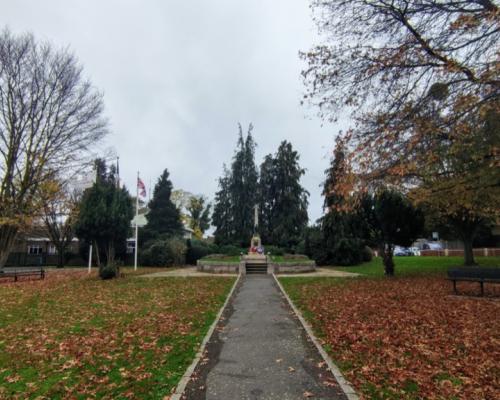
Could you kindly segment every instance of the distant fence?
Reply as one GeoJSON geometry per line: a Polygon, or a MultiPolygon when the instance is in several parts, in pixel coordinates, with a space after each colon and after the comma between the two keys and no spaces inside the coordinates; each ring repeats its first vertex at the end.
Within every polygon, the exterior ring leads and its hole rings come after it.
{"type": "MultiPolygon", "coordinates": [[[[32,255],[22,252],[13,252],[15,253],[10,253],[5,266],[56,266],[58,262],[58,255],[41,254],[37,255],[32,255]]],[[[88,261],[76,254],[70,254],[66,259],[65,266],[88,266],[88,261]]],[[[133,255],[127,254],[122,260],[124,265],[133,265],[134,259],[133,255]]]]}
{"type": "MultiPolygon", "coordinates": [[[[464,249],[455,250],[457,249],[443,249],[441,250],[421,250],[420,252],[421,256],[464,256],[464,249]]],[[[500,248],[474,248],[473,251],[474,256],[500,256],[500,248]]]]}

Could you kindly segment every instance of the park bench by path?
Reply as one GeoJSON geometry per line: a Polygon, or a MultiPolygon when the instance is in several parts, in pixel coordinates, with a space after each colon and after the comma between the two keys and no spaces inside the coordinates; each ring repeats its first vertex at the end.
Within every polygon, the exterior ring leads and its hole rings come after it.
{"type": "Polygon", "coordinates": [[[469,267],[463,267],[459,268],[453,268],[448,270],[448,280],[454,281],[453,282],[454,291],[457,295],[456,281],[460,281],[476,282],[480,283],[481,295],[484,295],[484,283],[500,283],[500,268],[491,268],[469,267]]]}
{"type": "Polygon", "coordinates": [[[14,281],[17,281],[19,277],[34,276],[39,276],[41,280],[45,278],[45,269],[41,266],[31,266],[27,267],[10,267],[0,270],[0,278],[14,277],[14,281]]]}

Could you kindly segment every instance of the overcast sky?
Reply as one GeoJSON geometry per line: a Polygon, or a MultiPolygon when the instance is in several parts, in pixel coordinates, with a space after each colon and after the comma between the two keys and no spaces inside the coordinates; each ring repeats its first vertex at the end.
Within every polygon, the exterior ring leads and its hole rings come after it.
{"type": "Polygon", "coordinates": [[[9,27],[14,33],[32,32],[37,39],[48,40],[58,46],[69,46],[83,65],[85,73],[96,87],[103,91],[107,115],[111,123],[111,133],[103,147],[113,146],[120,157],[120,172],[129,190],[135,194],[135,177],[138,169],[147,187],[151,179],[154,183],[164,168],[168,168],[174,187],[201,194],[213,199],[223,163],[230,164],[237,138],[237,125],[240,121],[245,129],[251,121],[254,125],[254,137],[257,143],[256,162],[260,164],[265,154],[274,153],[282,140],[289,140],[300,154],[302,167],[307,170],[302,183],[311,194],[309,212],[311,223],[322,214],[321,184],[336,134],[341,127],[330,124],[322,125],[314,109],[299,105],[304,89],[300,76],[303,63],[298,56],[299,50],[306,50],[317,42],[316,29],[312,22],[308,0],[42,0],[0,0],[0,25],[9,27]]]}

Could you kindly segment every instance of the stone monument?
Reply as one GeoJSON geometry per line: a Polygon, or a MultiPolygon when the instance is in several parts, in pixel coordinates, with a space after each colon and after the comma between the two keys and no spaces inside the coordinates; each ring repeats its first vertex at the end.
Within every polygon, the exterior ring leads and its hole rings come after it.
{"type": "Polygon", "coordinates": [[[242,256],[240,264],[240,272],[246,274],[247,266],[251,265],[252,267],[260,270],[262,266],[262,268],[267,269],[267,258],[264,252],[264,248],[262,245],[260,236],[257,232],[258,224],[258,205],[255,205],[254,210],[254,232],[250,242],[250,246],[247,254],[242,256]]]}

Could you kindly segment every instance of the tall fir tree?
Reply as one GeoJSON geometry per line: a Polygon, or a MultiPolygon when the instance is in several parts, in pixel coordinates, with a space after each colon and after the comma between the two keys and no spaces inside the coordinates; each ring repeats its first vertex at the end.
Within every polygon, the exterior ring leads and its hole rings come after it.
{"type": "Polygon", "coordinates": [[[272,241],[273,220],[275,208],[276,191],[275,172],[275,162],[272,155],[268,153],[265,157],[260,167],[260,173],[258,189],[259,205],[259,225],[258,229],[263,243],[271,243],[272,241]]]}
{"type": "Polygon", "coordinates": [[[283,141],[280,145],[274,159],[274,194],[272,214],[270,230],[271,243],[280,246],[287,248],[292,248],[298,244],[302,238],[304,230],[308,222],[308,215],[307,210],[309,193],[300,185],[300,180],[305,171],[299,164],[300,157],[289,142],[283,141]]]}
{"type": "MultiPolygon", "coordinates": [[[[347,221],[347,215],[342,210],[344,203],[344,199],[342,195],[338,194],[336,188],[345,171],[345,147],[340,135],[337,140],[329,168],[325,170],[326,178],[324,183],[322,195],[324,196],[324,207],[325,215],[321,218],[320,223],[325,245],[325,250],[330,253],[334,253],[335,248],[341,239],[351,235],[346,231],[347,221]]],[[[330,258],[334,259],[333,254],[330,258]]]]}
{"type": "Polygon", "coordinates": [[[153,196],[149,203],[149,212],[147,215],[148,222],[144,229],[146,237],[153,238],[160,236],[172,236],[181,235],[183,231],[183,225],[180,216],[180,212],[171,200],[172,184],[169,178],[169,171],[165,169],[155,185],[153,196]]]}
{"type": "Polygon", "coordinates": [[[343,139],[339,135],[336,144],[329,168],[325,171],[326,177],[323,188],[325,214],[319,221],[321,238],[319,242],[321,246],[321,264],[352,265],[362,262],[364,243],[370,243],[369,236],[370,228],[362,209],[346,210],[345,198],[339,193],[338,188],[347,172],[345,159],[346,151],[343,139]]]}
{"type": "Polygon", "coordinates": [[[219,178],[219,189],[215,195],[214,208],[212,216],[212,222],[215,227],[214,236],[217,244],[227,244],[231,243],[233,235],[232,227],[233,225],[232,217],[231,196],[230,190],[231,176],[230,172],[224,164],[223,166],[223,176],[219,178]]]}
{"type": "Polygon", "coordinates": [[[239,123],[239,133],[237,145],[229,173],[219,180],[219,191],[216,196],[213,219],[213,223],[216,228],[215,235],[217,243],[229,243],[241,246],[247,246],[253,233],[253,222],[254,208],[257,203],[258,172],[254,161],[256,145],[252,135],[253,125],[249,125],[246,138],[243,137],[243,130],[239,123]]]}
{"type": "Polygon", "coordinates": [[[230,186],[232,219],[233,243],[242,247],[247,245],[253,233],[253,216],[257,198],[256,194],[257,188],[258,174],[255,163],[254,158],[256,144],[253,139],[252,134],[253,127],[250,123],[247,134],[246,139],[243,139],[243,133],[241,125],[239,125],[239,136],[237,148],[231,168],[231,179],[230,186]]]}

